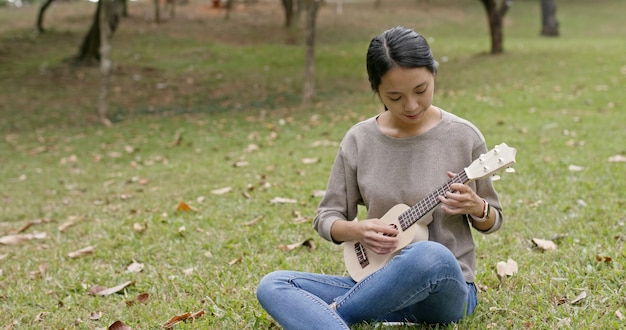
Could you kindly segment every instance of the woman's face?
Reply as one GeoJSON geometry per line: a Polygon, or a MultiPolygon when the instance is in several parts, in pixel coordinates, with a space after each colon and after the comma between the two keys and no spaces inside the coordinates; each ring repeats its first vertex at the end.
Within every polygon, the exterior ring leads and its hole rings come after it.
{"type": "Polygon", "coordinates": [[[395,119],[399,120],[405,124],[420,124],[427,110],[431,107],[434,93],[434,76],[426,67],[412,68],[393,67],[382,76],[380,85],[378,89],[378,94],[381,100],[387,107],[395,119]]]}

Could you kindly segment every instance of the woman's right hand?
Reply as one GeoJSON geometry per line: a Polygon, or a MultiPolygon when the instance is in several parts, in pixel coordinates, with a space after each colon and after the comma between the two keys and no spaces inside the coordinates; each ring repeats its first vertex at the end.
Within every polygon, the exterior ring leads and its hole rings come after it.
{"type": "Polygon", "coordinates": [[[393,252],[397,247],[399,243],[398,235],[399,231],[395,228],[385,223],[379,219],[369,219],[360,221],[336,221],[331,228],[331,233],[334,239],[338,241],[358,241],[372,251],[378,254],[387,254],[393,252]]]}

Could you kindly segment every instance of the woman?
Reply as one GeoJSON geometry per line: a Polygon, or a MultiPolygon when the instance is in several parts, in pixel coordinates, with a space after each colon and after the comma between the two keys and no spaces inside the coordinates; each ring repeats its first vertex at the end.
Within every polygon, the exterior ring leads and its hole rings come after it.
{"type": "MultiPolygon", "coordinates": [[[[429,45],[421,35],[410,29],[397,26],[372,39],[367,54],[367,70],[372,89],[385,107],[385,111],[352,127],[342,140],[329,180],[326,193],[319,206],[313,226],[322,237],[335,243],[354,241],[379,254],[391,253],[398,245],[398,230],[378,219],[396,204],[414,205],[461,171],[487,150],[484,138],[478,129],[469,122],[432,105],[438,63],[433,58],[429,45]],[[367,207],[367,220],[345,221],[355,219],[359,204],[367,207]]],[[[470,227],[487,234],[498,230],[502,222],[501,206],[490,179],[481,179],[467,184],[455,183],[450,186],[452,192],[438,197],[441,204],[434,212],[428,228],[429,239],[409,244],[385,266],[357,282],[350,277],[315,274],[291,271],[276,271],[265,276],[258,285],[257,296],[264,309],[285,329],[348,329],[349,325],[365,321],[406,322],[434,324],[456,322],[471,314],[478,303],[475,283],[475,251],[470,227]]]]}

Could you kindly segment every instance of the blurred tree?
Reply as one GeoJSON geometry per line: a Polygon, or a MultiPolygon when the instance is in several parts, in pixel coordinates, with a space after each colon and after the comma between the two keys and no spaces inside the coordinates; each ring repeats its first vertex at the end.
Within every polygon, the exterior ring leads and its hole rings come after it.
{"type": "MultiPolygon", "coordinates": [[[[42,33],[46,31],[45,30],[43,26],[43,22],[46,10],[47,10],[54,0],[44,0],[41,5],[38,12],[36,23],[36,29],[38,33],[42,33]]],[[[120,0],[123,1],[123,7],[122,16],[127,17],[128,17],[128,1],[126,0],[120,0]]]]}
{"type": "MultiPolygon", "coordinates": [[[[165,0],[165,2],[162,9],[167,10],[169,7],[169,13],[170,19],[175,17],[175,9],[177,0],[165,0]]],[[[153,0],[153,2],[155,13],[155,21],[157,24],[161,23],[161,9],[160,0],[153,0]]]]}
{"type": "Polygon", "coordinates": [[[91,27],[84,38],[78,53],[74,59],[76,63],[86,64],[97,63],[100,61],[101,33],[100,24],[101,16],[105,19],[109,27],[112,35],[116,29],[123,12],[124,4],[124,0],[101,0],[98,3],[91,27]],[[108,8],[105,12],[106,15],[101,15],[101,10],[103,2],[107,2],[108,8]]]}
{"type": "Polygon", "coordinates": [[[109,18],[112,14],[111,12],[119,11],[119,15],[123,14],[123,3],[121,7],[114,5],[116,4],[115,0],[100,0],[101,5],[99,6],[100,10],[98,14],[100,41],[100,46],[99,50],[100,56],[101,82],[101,91],[98,104],[98,115],[101,123],[108,127],[112,126],[112,122],[108,118],[110,79],[112,68],[112,62],[110,57],[111,45],[110,40],[112,35],[113,29],[109,22],[109,18]]]}
{"type": "Polygon", "coordinates": [[[306,42],[305,75],[304,79],[303,96],[302,101],[303,105],[308,105],[314,97],[315,93],[314,81],[315,79],[315,39],[316,19],[321,0],[302,0],[304,8],[306,12],[306,42]]]}
{"type": "Polygon", "coordinates": [[[483,4],[487,13],[487,17],[489,25],[491,38],[491,54],[498,54],[504,52],[503,45],[503,19],[508,10],[512,5],[513,0],[503,0],[499,8],[498,7],[495,0],[480,0],[483,4]]]}
{"type": "Polygon", "coordinates": [[[556,7],[555,0],[541,0],[542,27],[541,34],[543,36],[559,36],[559,24],[556,18],[556,7]]]}
{"type": "Polygon", "coordinates": [[[302,9],[302,5],[301,2],[305,0],[281,0],[285,15],[285,27],[292,27],[297,26],[299,17],[302,9]]]}
{"type": "Polygon", "coordinates": [[[36,29],[38,33],[43,33],[44,31],[43,24],[43,20],[45,12],[50,5],[51,5],[54,0],[44,0],[41,5],[39,10],[38,13],[36,24],[36,29]]]}

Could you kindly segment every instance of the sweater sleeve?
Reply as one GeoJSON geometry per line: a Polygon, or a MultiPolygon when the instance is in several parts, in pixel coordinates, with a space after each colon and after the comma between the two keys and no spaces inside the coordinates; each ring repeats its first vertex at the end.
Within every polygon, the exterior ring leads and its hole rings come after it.
{"type": "MultiPolygon", "coordinates": [[[[489,205],[496,210],[497,215],[493,226],[489,230],[483,231],[479,231],[485,234],[496,232],[502,226],[503,218],[502,207],[500,203],[494,186],[491,177],[485,177],[487,178],[480,179],[476,181],[476,193],[481,197],[486,200],[489,205]]],[[[478,158],[482,154],[487,153],[487,146],[483,143],[474,151],[474,159],[478,158]]]]}
{"type": "Polygon", "coordinates": [[[354,152],[346,152],[346,148],[351,149],[343,141],[333,165],[325,194],[318,207],[317,214],[313,223],[314,228],[319,234],[323,238],[338,244],[342,242],[334,241],[331,234],[331,228],[335,221],[352,220],[356,218],[358,210],[358,204],[362,204],[362,199],[359,190],[356,177],[356,164],[350,164],[350,160],[346,158],[346,155],[354,155],[354,152]]]}

